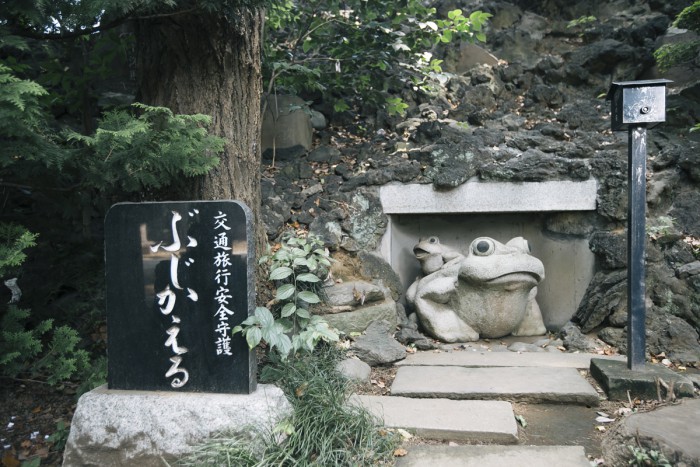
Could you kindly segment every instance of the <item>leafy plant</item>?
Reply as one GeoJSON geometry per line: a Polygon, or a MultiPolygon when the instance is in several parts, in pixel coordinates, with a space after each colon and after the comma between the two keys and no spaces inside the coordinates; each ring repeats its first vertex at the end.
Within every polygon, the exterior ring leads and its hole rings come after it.
{"type": "Polygon", "coordinates": [[[66,443],[70,432],[69,427],[63,419],[57,421],[56,426],[56,431],[49,436],[48,440],[52,445],[52,449],[55,451],[62,452],[65,448],[66,443]]]}
{"type": "Polygon", "coordinates": [[[628,446],[632,454],[632,458],[628,461],[628,465],[643,467],[645,466],[666,467],[672,467],[670,463],[663,453],[659,451],[648,449],[644,447],[628,446]]]}
{"type": "Polygon", "coordinates": [[[233,333],[241,332],[245,336],[251,350],[264,340],[271,349],[276,349],[284,359],[293,351],[305,350],[310,351],[314,349],[319,340],[338,341],[338,334],[319,316],[311,314],[310,306],[320,302],[319,286],[328,273],[328,269],[331,265],[328,250],[323,248],[323,242],[312,235],[304,237],[289,233],[274,253],[264,256],[260,260],[260,264],[268,264],[270,269],[269,280],[273,281],[277,286],[272,312],[266,307],[257,307],[253,315],[234,328],[233,333]]]}
{"type": "Polygon", "coordinates": [[[597,21],[597,18],[594,16],[585,16],[585,15],[578,18],[572,20],[567,23],[567,28],[575,28],[581,26],[586,26],[597,21]]]}
{"type": "Polygon", "coordinates": [[[262,380],[268,383],[275,383],[283,390],[292,407],[292,414],[285,419],[270,433],[258,433],[251,439],[225,435],[214,439],[199,447],[183,461],[182,465],[257,466],[358,466],[379,465],[389,462],[399,441],[397,434],[391,430],[381,427],[380,421],[363,408],[349,401],[354,385],[337,371],[336,367],[343,355],[338,349],[330,345],[321,344],[313,353],[304,353],[292,360],[285,361],[278,357],[273,357],[271,362],[263,368],[262,380]],[[280,443],[280,433],[285,435],[280,443]]]}
{"type": "Polygon", "coordinates": [[[36,245],[36,239],[38,235],[30,232],[22,226],[10,223],[0,223],[0,278],[4,278],[9,274],[14,272],[26,260],[26,254],[24,250],[36,245]]]}
{"type": "MultiPolygon", "coordinates": [[[[700,49],[700,40],[693,39],[663,45],[653,53],[660,71],[664,72],[668,70],[673,66],[682,64],[689,65],[693,64],[697,67],[699,63],[694,63],[700,49]]],[[[696,0],[689,6],[683,9],[673,22],[673,26],[679,28],[687,29],[700,35],[700,0],[696,0]]]]}
{"type": "Polygon", "coordinates": [[[89,368],[89,356],[86,351],[78,348],[80,340],[77,331],[67,326],[61,326],[54,328],[52,319],[44,320],[32,327],[28,328],[26,322],[30,316],[30,312],[11,305],[1,319],[2,329],[0,333],[0,374],[6,377],[14,378],[24,375],[28,375],[32,378],[38,378],[52,385],[56,385],[77,375],[89,368]],[[43,342],[49,336],[47,345],[43,342]]]}
{"type": "Polygon", "coordinates": [[[276,87],[293,93],[310,92],[333,104],[336,111],[341,112],[360,104],[374,108],[398,109],[387,101],[387,97],[408,85],[412,86],[430,79],[429,71],[440,72],[439,63],[433,61],[431,70],[419,65],[420,57],[440,43],[447,43],[457,39],[472,41],[485,41],[483,27],[491,15],[478,10],[465,17],[461,10],[451,10],[445,19],[435,18],[436,9],[427,6],[419,0],[409,0],[400,3],[357,0],[313,0],[298,2],[286,1],[274,3],[267,11],[267,37],[264,53],[265,75],[269,94],[276,87]]]}

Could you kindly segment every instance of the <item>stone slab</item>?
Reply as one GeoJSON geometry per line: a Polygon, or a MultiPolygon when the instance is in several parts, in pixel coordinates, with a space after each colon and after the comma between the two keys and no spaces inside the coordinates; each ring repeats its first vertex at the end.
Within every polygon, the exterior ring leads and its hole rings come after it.
{"type": "Polygon", "coordinates": [[[193,444],[200,442],[220,432],[234,432],[245,436],[256,430],[272,430],[279,420],[291,412],[289,403],[280,389],[271,385],[259,385],[256,391],[248,395],[158,391],[107,390],[105,385],[85,394],[79,399],[64,453],[64,466],[98,466],[103,467],[132,465],[144,467],[168,465],[162,461],[171,462],[190,451],[193,444]]]}
{"type": "Polygon", "coordinates": [[[418,436],[425,438],[460,441],[507,444],[518,443],[518,431],[511,404],[505,401],[452,400],[444,399],[416,399],[391,396],[353,396],[353,401],[368,409],[376,416],[382,419],[387,427],[404,429],[418,436]]]}
{"type": "Polygon", "coordinates": [[[501,367],[489,368],[481,368],[414,366],[402,366],[398,370],[391,388],[391,395],[422,398],[438,398],[482,400],[508,400],[512,401],[541,403],[545,402],[578,404],[594,406],[599,405],[599,394],[574,368],[501,367]]]}
{"type": "MultiPolygon", "coordinates": [[[[627,401],[629,392],[629,397],[647,400],[656,400],[658,396],[656,378],[660,378],[669,385],[673,381],[676,397],[694,397],[693,383],[690,379],[663,366],[647,363],[643,369],[633,371],[627,368],[626,362],[613,361],[594,358],[591,362],[590,371],[592,376],[605,391],[609,399],[614,400],[627,401]]],[[[662,387],[661,394],[665,399],[665,391],[662,387]]]]}
{"type": "Polygon", "coordinates": [[[475,367],[544,367],[588,369],[592,358],[600,358],[605,360],[626,361],[625,356],[601,356],[585,353],[543,352],[535,352],[520,353],[508,351],[504,352],[492,352],[464,350],[449,352],[417,352],[408,356],[405,360],[396,363],[397,366],[452,366],[475,367]]]}
{"type": "Polygon", "coordinates": [[[449,191],[436,191],[432,185],[426,184],[385,185],[380,188],[380,199],[385,214],[467,213],[490,212],[533,212],[556,211],[587,211],[596,209],[597,182],[591,179],[583,182],[565,181],[525,182],[520,183],[506,182],[483,182],[471,180],[449,191]]]}
{"type": "Polygon", "coordinates": [[[647,448],[661,451],[672,465],[681,465],[696,466],[700,465],[700,428],[698,424],[700,417],[700,399],[683,399],[680,404],[665,406],[649,412],[632,414],[621,421],[615,428],[603,441],[603,454],[607,464],[614,465],[625,465],[629,454],[628,446],[640,443],[647,448]]]}
{"type": "Polygon", "coordinates": [[[466,446],[442,446],[420,446],[410,447],[407,455],[397,460],[396,467],[422,467],[426,466],[453,467],[512,467],[516,466],[539,467],[590,467],[590,463],[586,457],[583,448],[579,446],[508,446],[488,445],[466,446]]]}

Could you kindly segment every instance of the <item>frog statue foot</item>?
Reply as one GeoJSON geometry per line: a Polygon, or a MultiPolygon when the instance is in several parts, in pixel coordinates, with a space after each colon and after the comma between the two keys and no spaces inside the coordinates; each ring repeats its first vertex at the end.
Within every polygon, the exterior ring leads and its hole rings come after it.
{"type": "Polygon", "coordinates": [[[424,330],[434,338],[447,342],[466,342],[486,338],[496,338],[508,335],[524,336],[541,335],[546,333],[541,313],[535,298],[538,284],[544,279],[544,267],[541,261],[531,255],[527,241],[521,237],[517,237],[504,244],[487,237],[479,237],[472,242],[466,256],[441,244],[435,236],[419,242],[414,249],[414,253],[420,262],[425,276],[416,280],[407,290],[407,301],[413,305],[424,330]]]}

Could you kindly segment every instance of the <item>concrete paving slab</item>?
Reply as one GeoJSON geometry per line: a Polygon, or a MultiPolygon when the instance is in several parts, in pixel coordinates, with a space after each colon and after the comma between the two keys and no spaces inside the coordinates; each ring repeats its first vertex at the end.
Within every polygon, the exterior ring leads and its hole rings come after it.
{"type": "Polygon", "coordinates": [[[466,446],[420,446],[410,447],[406,456],[397,459],[396,467],[423,467],[427,466],[452,467],[515,467],[519,466],[536,467],[591,467],[581,446],[506,446],[488,445],[466,446]]]}
{"type": "Polygon", "coordinates": [[[371,396],[353,396],[352,401],[362,405],[384,421],[385,427],[402,428],[418,436],[425,438],[459,441],[507,444],[515,444],[518,440],[518,430],[511,404],[505,401],[489,401],[407,398],[403,397],[371,396]]]}
{"type": "Polygon", "coordinates": [[[396,363],[395,366],[452,366],[475,367],[541,367],[570,368],[589,369],[591,358],[601,358],[605,360],[626,361],[626,356],[601,356],[593,354],[581,353],[530,352],[526,353],[509,352],[493,352],[464,350],[449,352],[418,352],[408,355],[406,359],[396,363]]]}
{"type": "Polygon", "coordinates": [[[436,398],[486,400],[504,400],[540,403],[546,402],[559,403],[569,403],[595,406],[599,405],[599,396],[596,390],[573,368],[498,367],[490,368],[470,368],[451,366],[404,366],[399,368],[391,388],[391,395],[421,398],[436,398]]]}
{"type": "MultiPolygon", "coordinates": [[[[658,364],[646,363],[643,368],[634,371],[627,368],[626,362],[611,361],[593,358],[590,367],[591,375],[601,386],[611,400],[627,401],[628,397],[650,400],[658,399],[657,378],[662,379],[667,385],[673,383],[674,394],[678,397],[694,397],[694,386],[692,381],[685,376],[658,364]]],[[[665,389],[661,388],[661,397],[665,397],[665,389]]]]}

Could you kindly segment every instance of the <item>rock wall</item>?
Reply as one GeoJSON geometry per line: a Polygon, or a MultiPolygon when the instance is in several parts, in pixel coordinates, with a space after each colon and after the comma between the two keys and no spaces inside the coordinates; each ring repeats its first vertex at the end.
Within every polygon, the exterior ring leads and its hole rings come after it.
{"type": "MultiPolygon", "coordinates": [[[[521,1],[444,1],[440,11],[459,7],[466,11],[480,9],[493,14],[482,52],[456,45],[441,46],[436,55],[445,57],[445,85],[432,97],[406,88],[400,95],[410,106],[407,116],[401,119],[379,113],[340,129],[332,125],[338,116],[326,115],[331,126],[317,131],[314,151],[267,169],[263,178],[264,219],[269,237],[274,238],[285,223],[306,225],[334,251],[352,254],[375,251],[388,223],[377,194],[379,186],[392,182],[433,184],[438,190],[448,190],[474,178],[493,181],[596,180],[599,188],[596,213],[548,216],[542,229],[555,228],[564,236],[570,226],[578,236],[585,235],[598,261],[597,271],[574,318],[584,331],[598,330],[600,338],[624,351],[626,314],[625,281],[625,231],[627,212],[627,133],[610,131],[610,104],[603,99],[612,81],[658,78],[652,53],[663,41],[672,40],[669,25],[686,2],[653,0],[638,2],[521,1]],[[596,19],[572,28],[569,21],[585,15],[596,19]]],[[[700,262],[700,134],[687,131],[700,119],[700,75],[678,67],[663,75],[674,80],[667,90],[667,122],[648,131],[648,235],[647,319],[649,352],[685,362],[700,361],[700,262]]]]}

